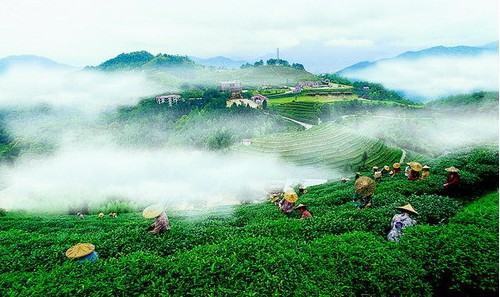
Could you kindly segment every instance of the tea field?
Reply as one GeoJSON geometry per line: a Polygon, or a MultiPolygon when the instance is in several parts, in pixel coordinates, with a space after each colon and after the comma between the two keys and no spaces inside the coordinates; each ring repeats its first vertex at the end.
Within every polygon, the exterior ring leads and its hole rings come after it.
{"type": "Polygon", "coordinates": [[[431,176],[427,180],[408,181],[402,176],[384,179],[378,183],[371,208],[359,210],[350,203],[353,193],[353,182],[335,182],[313,187],[299,198],[299,202],[308,204],[314,217],[308,220],[284,216],[269,202],[235,206],[232,215],[213,215],[201,219],[186,218],[170,212],[172,230],[156,237],[144,231],[150,222],[136,213],[120,213],[116,219],[91,215],[82,220],[73,216],[7,212],[0,220],[0,296],[305,296],[498,296],[498,215],[498,148],[477,148],[451,154],[429,161],[432,168],[431,176]],[[388,242],[385,238],[396,206],[410,202],[419,213],[416,226],[406,228],[400,243],[388,242]],[[96,263],[79,264],[65,259],[64,251],[77,242],[93,242],[100,257],[96,263]],[[451,165],[461,168],[462,184],[458,196],[449,197],[442,187],[445,177],[444,168],[451,165]]]}
{"type": "Polygon", "coordinates": [[[343,170],[352,172],[364,167],[391,165],[395,162],[399,161],[402,155],[401,149],[385,145],[382,141],[360,135],[355,131],[346,127],[330,122],[319,125],[307,130],[294,132],[277,134],[254,138],[249,146],[242,145],[237,148],[243,151],[268,154],[273,154],[300,165],[312,165],[332,169],[343,170]]]}

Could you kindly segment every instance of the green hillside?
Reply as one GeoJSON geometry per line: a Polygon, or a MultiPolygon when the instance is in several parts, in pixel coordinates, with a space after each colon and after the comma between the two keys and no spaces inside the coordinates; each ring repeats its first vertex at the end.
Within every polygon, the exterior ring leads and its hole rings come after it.
{"type": "Polygon", "coordinates": [[[307,130],[260,137],[252,139],[252,144],[248,146],[240,145],[237,149],[248,152],[262,153],[275,155],[300,165],[312,165],[331,169],[351,171],[351,172],[363,167],[377,166],[394,163],[399,161],[402,155],[402,151],[400,149],[387,146],[382,141],[358,135],[355,131],[333,123],[326,123],[307,130]]]}
{"type": "Polygon", "coordinates": [[[114,219],[107,217],[100,219],[95,215],[88,215],[84,220],[68,215],[52,215],[13,213],[0,213],[0,296],[112,296],[116,295],[139,296],[235,296],[244,293],[249,296],[361,296],[365,294],[372,296],[498,296],[498,191],[498,150],[475,149],[433,160],[430,164],[434,171],[428,180],[408,182],[403,176],[383,180],[377,184],[372,207],[361,210],[352,205],[353,182],[335,182],[310,188],[308,193],[299,198],[299,203],[307,203],[314,217],[307,220],[299,220],[296,214],[286,217],[271,203],[267,202],[237,206],[232,214],[225,213],[195,220],[169,212],[172,230],[156,237],[144,231],[150,223],[137,212],[120,214],[114,219]],[[406,228],[400,242],[390,242],[385,239],[396,207],[409,202],[419,213],[416,226],[406,228]],[[81,264],[65,259],[64,251],[77,242],[93,242],[100,258],[96,263],[81,264]],[[444,167],[458,163],[463,177],[461,196],[451,198],[443,195],[444,167]]]}
{"type": "Polygon", "coordinates": [[[476,92],[471,94],[465,94],[452,96],[436,100],[430,102],[425,105],[427,108],[432,109],[438,110],[443,109],[462,109],[484,111],[492,111],[498,110],[499,98],[499,92],[476,92]]]}

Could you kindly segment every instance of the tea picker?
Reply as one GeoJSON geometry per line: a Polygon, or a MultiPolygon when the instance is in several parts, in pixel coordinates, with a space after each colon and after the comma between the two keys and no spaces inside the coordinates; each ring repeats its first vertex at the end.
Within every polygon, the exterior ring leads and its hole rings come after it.
{"type": "Polygon", "coordinates": [[[150,219],[154,218],[155,220],[153,224],[151,224],[147,230],[151,233],[155,234],[159,234],[164,232],[168,230],[170,230],[170,226],[168,218],[163,208],[157,205],[151,205],[143,210],[143,217],[149,219],[150,219]]]}
{"type": "Polygon", "coordinates": [[[403,231],[406,227],[411,226],[416,224],[416,220],[411,217],[412,215],[416,215],[419,213],[409,204],[405,205],[397,208],[401,213],[394,215],[391,221],[391,229],[386,238],[390,241],[399,241],[403,231]]]}
{"type": "Polygon", "coordinates": [[[367,176],[360,176],[355,182],[355,193],[353,199],[356,204],[357,204],[358,208],[366,208],[371,206],[372,195],[375,191],[375,181],[367,176]]]}
{"type": "Polygon", "coordinates": [[[293,210],[294,204],[298,199],[298,195],[297,194],[294,190],[290,189],[289,189],[285,192],[284,197],[284,199],[280,201],[278,205],[281,211],[286,214],[291,214],[293,210]]]}
{"type": "Polygon", "coordinates": [[[410,169],[408,175],[408,180],[414,181],[412,180],[418,180],[420,177],[420,172],[421,172],[423,168],[421,164],[417,162],[410,162],[406,164],[410,167],[410,169]]]}
{"type": "Polygon", "coordinates": [[[97,261],[98,257],[97,251],[96,253],[95,251],[95,247],[93,244],[89,243],[78,243],[67,250],[65,254],[67,258],[77,261],[79,263],[89,262],[93,262],[97,261]]]}
{"type": "Polygon", "coordinates": [[[303,204],[300,204],[295,207],[294,208],[294,209],[299,211],[300,213],[301,219],[303,219],[312,218],[312,214],[310,212],[307,208],[307,205],[303,204]]]}

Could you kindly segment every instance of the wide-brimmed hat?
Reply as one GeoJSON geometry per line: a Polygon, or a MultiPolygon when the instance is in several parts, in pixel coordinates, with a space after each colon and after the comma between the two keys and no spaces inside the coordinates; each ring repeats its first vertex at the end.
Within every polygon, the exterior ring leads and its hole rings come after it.
{"type": "Polygon", "coordinates": [[[446,168],[445,171],[450,172],[459,172],[459,169],[453,166],[446,168]]]}
{"type": "Polygon", "coordinates": [[[377,170],[380,168],[377,166],[373,166],[372,168],[373,170],[377,170]]]}
{"type": "Polygon", "coordinates": [[[399,163],[394,163],[393,166],[393,168],[400,168],[401,164],[399,163]]]}
{"type": "Polygon", "coordinates": [[[429,169],[432,168],[427,165],[426,165],[421,168],[423,169],[429,169]]]}
{"type": "Polygon", "coordinates": [[[408,203],[408,204],[405,205],[400,207],[397,207],[397,209],[399,209],[403,210],[417,214],[419,213],[411,206],[412,205],[408,203]]]}
{"type": "Polygon", "coordinates": [[[371,195],[374,193],[375,189],[375,181],[372,179],[366,176],[361,176],[356,180],[355,185],[355,192],[363,197],[366,197],[371,195]]]}
{"type": "Polygon", "coordinates": [[[151,205],[144,209],[142,214],[144,218],[148,218],[148,219],[157,217],[163,212],[163,208],[162,208],[158,205],[151,205]]]}
{"type": "Polygon", "coordinates": [[[298,196],[295,191],[286,191],[284,195],[284,199],[289,202],[292,203],[296,202],[298,200],[298,196]]]}
{"type": "Polygon", "coordinates": [[[295,207],[293,208],[296,209],[305,208],[308,206],[304,204],[300,204],[295,207]]]}
{"type": "Polygon", "coordinates": [[[384,168],[384,170],[389,171],[390,169],[391,168],[387,165],[385,165],[384,168]]]}
{"type": "Polygon", "coordinates": [[[409,165],[411,169],[418,172],[422,170],[422,165],[420,163],[416,162],[410,162],[409,165]]]}
{"type": "Polygon", "coordinates": [[[78,243],[67,250],[65,254],[68,258],[73,259],[80,258],[86,256],[90,254],[95,251],[95,247],[93,244],[87,243],[78,243]]]}

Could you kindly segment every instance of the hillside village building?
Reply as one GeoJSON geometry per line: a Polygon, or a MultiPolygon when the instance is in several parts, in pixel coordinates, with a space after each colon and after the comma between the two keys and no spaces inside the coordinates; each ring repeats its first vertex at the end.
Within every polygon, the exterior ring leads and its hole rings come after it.
{"type": "Polygon", "coordinates": [[[226,81],[220,83],[220,87],[221,91],[227,91],[231,92],[231,99],[242,99],[242,94],[241,96],[242,88],[241,83],[238,81],[226,81]]]}
{"type": "Polygon", "coordinates": [[[168,103],[170,107],[171,106],[175,103],[176,105],[180,99],[181,101],[181,96],[176,94],[169,94],[171,95],[167,95],[157,96],[155,98],[157,103],[159,104],[163,104],[168,103]]]}

